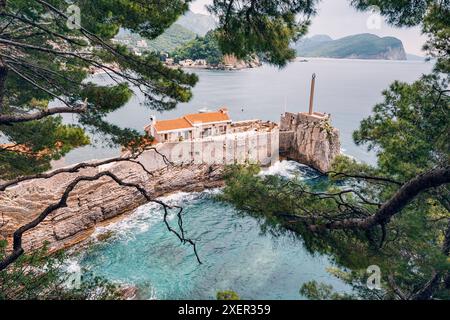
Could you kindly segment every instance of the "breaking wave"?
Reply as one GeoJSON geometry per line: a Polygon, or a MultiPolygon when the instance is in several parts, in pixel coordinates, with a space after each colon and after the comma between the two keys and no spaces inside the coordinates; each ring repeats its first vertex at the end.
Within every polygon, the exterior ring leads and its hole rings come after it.
{"type": "MultiPolygon", "coordinates": [[[[103,234],[111,233],[114,238],[130,239],[136,235],[146,232],[154,225],[163,221],[164,212],[162,206],[156,203],[148,203],[139,207],[132,213],[118,222],[112,223],[106,226],[97,227],[91,237],[95,240],[96,239],[103,234]]],[[[220,192],[220,189],[213,189],[200,192],[187,193],[185,192],[179,192],[163,197],[156,199],[163,202],[169,206],[181,206],[206,197],[209,197],[220,192]]],[[[178,212],[177,208],[170,210],[167,220],[170,221],[174,219],[178,212]]]]}
{"type": "Polygon", "coordinates": [[[313,178],[318,176],[318,172],[310,167],[293,161],[288,161],[280,161],[276,163],[270,167],[262,170],[259,174],[259,176],[280,176],[284,178],[291,179],[295,179],[304,180],[313,178]]]}
{"type": "MultiPolygon", "coordinates": [[[[97,227],[91,236],[91,240],[95,241],[105,235],[109,234],[108,238],[118,239],[128,241],[134,238],[138,235],[148,231],[155,225],[162,222],[164,213],[162,206],[156,203],[147,203],[137,208],[129,215],[118,221],[105,226],[101,226],[97,227]]],[[[311,168],[293,161],[280,161],[268,168],[263,169],[258,175],[263,176],[275,175],[290,179],[307,180],[318,176],[318,172],[311,168]]],[[[222,192],[220,188],[201,191],[203,192],[178,192],[156,199],[165,203],[170,206],[185,206],[198,200],[209,198],[222,192]]],[[[171,209],[167,218],[169,222],[175,219],[179,209],[175,209],[171,209]]]]}

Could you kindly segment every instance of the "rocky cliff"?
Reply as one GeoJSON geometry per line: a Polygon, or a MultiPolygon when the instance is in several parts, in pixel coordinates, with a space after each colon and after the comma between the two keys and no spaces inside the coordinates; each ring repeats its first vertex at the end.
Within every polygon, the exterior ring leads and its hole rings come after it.
{"type": "MultiPolygon", "coordinates": [[[[175,167],[155,171],[151,177],[137,165],[132,163],[121,163],[97,168],[84,169],[78,173],[66,173],[55,176],[49,179],[33,180],[19,184],[0,193],[0,211],[2,215],[0,225],[4,225],[0,230],[0,239],[10,238],[13,232],[19,227],[34,219],[41,211],[49,205],[58,202],[60,196],[65,188],[77,175],[93,175],[104,170],[108,170],[127,182],[138,183],[155,197],[176,191],[195,191],[221,186],[221,170],[219,166],[201,165],[194,165],[175,167]]],[[[96,226],[130,211],[145,203],[144,197],[134,189],[119,186],[109,178],[105,177],[97,181],[80,183],[71,194],[68,200],[68,207],[60,209],[49,216],[37,227],[24,234],[23,243],[25,250],[41,247],[45,241],[49,242],[50,250],[57,250],[74,244],[88,237],[96,226]]]]}
{"type": "Polygon", "coordinates": [[[245,60],[238,59],[233,55],[224,55],[222,62],[219,66],[219,68],[229,69],[233,69],[237,70],[249,68],[256,68],[261,66],[262,64],[257,56],[252,56],[245,60]]]}
{"type": "Polygon", "coordinates": [[[280,132],[280,154],[288,158],[310,166],[322,172],[326,172],[330,170],[332,163],[336,156],[340,154],[340,136],[339,131],[331,126],[329,115],[319,113],[315,113],[311,115],[307,113],[286,113],[281,117],[280,132]]]}

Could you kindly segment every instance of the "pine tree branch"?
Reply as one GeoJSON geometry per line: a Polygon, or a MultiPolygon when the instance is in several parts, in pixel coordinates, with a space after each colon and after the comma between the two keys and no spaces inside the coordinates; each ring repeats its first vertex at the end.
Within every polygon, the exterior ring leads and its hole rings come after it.
{"type": "Polygon", "coordinates": [[[144,188],[137,184],[126,182],[119,178],[114,174],[109,171],[104,171],[92,176],[80,176],[74,179],[65,189],[59,201],[46,207],[36,218],[16,230],[13,235],[13,249],[11,253],[2,260],[0,262],[0,271],[4,270],[10,265],[15,262],[18,258],[24,254],[24,250],[22,244],[22,238],[24,233],[36,227],[49,215],[58,209],[67,207],[67,201],[72,191],[82,182],[90,182],[98,180],[104,177],[109,177],[119,185],[125,187],[136,189],[140,194],[144,196],[147,201],[156,203],[162,206],[164,210],[164,222],[168,230],[176,235],[184,245],[187,243],[192,245],[198,262],[201,264],[201,261],[198,255],[195,242],[190,239],[185,238],[183,229],[182,228],[182,222],[179,221],[178,224],[181,229],[181,234],[170,226],[168,219],[169,210],[175,208],[180,209],[178,213],[178,219],[182,219],[181,211],[181,207],[172,207],[159,200],[153,199],[149,193],[144,188]]]}
{"type": "Polygon", "coordinates": [[[363,175],[350,174],[342,172],[330,171],[320,176],[325,176],[329,175],[333,177],[334,178],[344,177],[345,178],[351,178],[365,180],[383,182],[385,182],[398,185],[403,185],[403,183],[399,181],[392,179],[384,177],[375,176],[363,175]]]}
{"type": "Polygon", "coordinates": [[[81,169],[90,168],[95,168],[104,165],[113,163],[124,162],[130,162],[135,164],[141,167],[148,175],[152,176],[154,174],[147,169],[141,162],[135,160],[145,151],[152,151],[156,153],[161,156],[166,165],[173,165],[164,154],[160,153],[157,149],[152,147],[153,148],[146,148],[138,152],[127,157],[120,157],[108,159],[102,161],[94,162],[88,162],[80,163],[72,167],[66,168],[62,168],[46,173],[38,174],[22,177],[17,178],[0,185],[0,192],[5,190],[18,184],[26,181],[38,179],[48,179],[57,175],[65,173],[78,173],[81,169]]]}
{"type": "Polygon", "coordinates": [[[397,214],[413,200],[417,196],[421,193],[430,189],[435,188],[450,183],[450,166],[443,168],[438,168],[416,177],[406,183],[386,202],[381,207],[375,214],[369,217],[356,219],[352,218],[326,223],[322,225],[311,225],[310,227],[312,231],[327,229],[360,229],[367,230],[377,225],[387,224],[393,216],[397,214]]]}
{"type": "Polygon", "coordinates": [[[68,113],[80,114],[86,112],[87,108],[86,101],[82,106],[76,107],[56,107],[45,110],[39,111],[32,113],[16,114],[6,115],[0,114],[0,125],[6,124],[26,122],[29,121],[38,120],[48,116],[57,114],[68,113]]]}

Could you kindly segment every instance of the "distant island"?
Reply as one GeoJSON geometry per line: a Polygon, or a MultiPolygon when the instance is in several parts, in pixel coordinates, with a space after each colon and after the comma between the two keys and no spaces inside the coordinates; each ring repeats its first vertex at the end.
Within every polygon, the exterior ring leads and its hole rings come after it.
{"type": "Polygon", "coordinates": [[[402,41],[394,37],[380,37],[376,35],[367,33],[349,36],[335,40],[326,35],[318,35],[308,38],[303,39],[297,42],[294,47],[297,52],[297,56],[302,57],[323,57],[328,58],[367,59],[392,60],[407,60],[407,56],[402,41]]]}

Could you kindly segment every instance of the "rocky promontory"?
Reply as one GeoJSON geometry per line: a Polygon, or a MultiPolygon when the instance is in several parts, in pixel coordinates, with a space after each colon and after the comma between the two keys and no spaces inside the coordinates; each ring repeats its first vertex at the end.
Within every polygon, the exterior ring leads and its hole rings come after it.
{"type": "MultiPolygon", "coordinates": [[[[85,175],[92,176],[104,170],[108,170],[126,182],[136,183],[142,186],[155,198],[177,191],[192,192],[222,186],[222,170],[220,166],[202,165],[173,166],[154,171],[150,176],[139,165],[128,162],[122,162],[111,165],[84,169],[77,173],[63,173],[48,179],[29,180],[0,193],[0,211],[2,215],[2,227],[0,231],[0,239],[10,239],[14,231],[21,226],[35,219],[47,206],[58,202],[67,185],[78,176],[85,175]]],[[[49,249],[53,251],[68,247],[85,239],[91,234],[95,227],[121,215],[130,212],[147,201],[137,190],[120,186],[108,177],[104,177],[96,181],[80,183],[69,196],[67,207],[59,209],[48,216],[43,222],[33,229],[25,233],[23,239],[23,246],[25,250],[40,248],[45,242],[49,242],[49,249]]]]}

